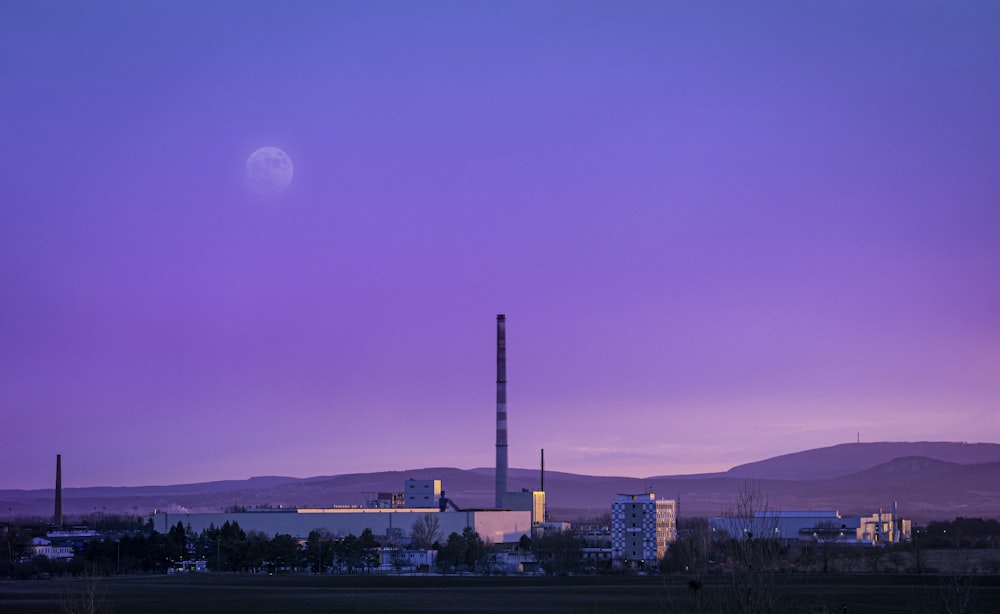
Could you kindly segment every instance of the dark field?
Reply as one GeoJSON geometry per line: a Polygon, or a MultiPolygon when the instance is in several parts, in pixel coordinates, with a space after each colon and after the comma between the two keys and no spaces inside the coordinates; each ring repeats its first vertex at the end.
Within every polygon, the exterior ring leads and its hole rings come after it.
{"type": "MultiPolygon", "coordinates": [[[[710,577],[696,594],[684,578],[642,577],[457,577],[317,576],[302,575],[272,576],[206,575],[109,577],[94,581],[66,580],[0,582],[0,612],[6,614],[81,611],[90,594],[96,595],[100,611],[121,613],[132,612],[363,612],[367,614],[393,612],[580,612],[589,613],[636,612],[732,612],[729,587],[723,577],[710,577]],[[693,597],[701,599],[700,609],[693,597]]],[[[1000,612],[1000,578],[995,576],[955,577],[883,575],[780,576],[774,588],[780,612],[842,612],[842,605],[847,603],[849,613],[946,612],[946,602],[965,603],[964,612],[1000,612]]]]}

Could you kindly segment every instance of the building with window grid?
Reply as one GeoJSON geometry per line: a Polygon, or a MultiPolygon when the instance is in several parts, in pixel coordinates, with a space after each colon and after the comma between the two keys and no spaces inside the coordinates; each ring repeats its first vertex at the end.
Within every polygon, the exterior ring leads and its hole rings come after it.
{"type": "Polygon", "coordinates": [[[641,494],[619,494],[617,499],[612,502],[611,517],[611,526],[612,558],[616,563],[626,567],[645,568],[658,565],[659,561],[665,556],[668,544],[676,538],[676,501],[657,498],[653,492],[641,494]]]}

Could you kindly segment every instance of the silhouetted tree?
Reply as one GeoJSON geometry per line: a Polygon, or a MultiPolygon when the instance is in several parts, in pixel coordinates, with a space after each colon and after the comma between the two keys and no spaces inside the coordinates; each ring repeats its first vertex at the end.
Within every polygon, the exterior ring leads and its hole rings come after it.
{"type": "Polygon", "coordinates": [[[370,529],[365,529],[360,537],[351,534],[336,542],[332,546],[332,553],[338,567],[344,569],[349,575],[361,571],[368,572],[379,564],[378,543],[370,529]]]}
{"type": "Polygon", "coordinates": [[[264,533],[256,531],[250,531],[247,535],[246,557],[244,563],[247,568],[255,571],[261,569],[268,562],[269,556],[269,537],[264,533]]]}
{"type": "Polygon", "coordinates": [[[466,543],[462,536],[456,532],[452,532],[448,537],[446,543],[438,549],[438,565],[444,573],[451,571],[458,571],[464,563],[465,557],[466,543]]]}
{"type": "Polygon", "coordinates": [[[476,531],[470,527],[465,527],[462,534],[462,538],[465,543],[465,552],[464,563],[470,571],[475,571],[484,562],[487,552],[486,546],[484,542],[476,531]]]}
{"type": "Polygon", "coordinates": [[[169,529],[167,536],[167,556],[168,560],[179,561],[186,558],[188,542],[186,530],[182,522],[178,522],[177,524],[169,529]]]}
{"type": "Polygon", "coordinates": [[[430,549],[433,544],[440,538],[440,523],[436,515],[426,514],[415,521],[411,529],[411,533],[410,546],[415,549],[424,550],[430,549]]]}
{"type": "Polygon", "coordinates": [[[536,540],[534,549],[536,557],[546,573],[560,575],[579,570],[581,565],[583,543],[570,532],[566,531],[547,531],[536,540]]]}
{"type": "Polygon", "coordinates": [[[707,519],[703,518],[687,518],[678,520],[678,532],[677,539],[669,544],[667,553],[661,565],[661,569],[664,573],[671,572],[681,572],[695,578],[708,571],[708,562],[714,546],[707,519]]]}
{"type": "Polygon", "coordinates": [[[276,568],[281,569],[287,568],[296,569],[300,563],[300,551],[297,541],[287,534],[278,534],[269,542],[268,556],[276,568]]]}
{"type": "Polygon", "coordinates": [[[754,482],[744,482],[739,488],[736,498],[723,515],[734,534],[723,542],[727,558],[727,568],[736,611],[754,614],[764,614],[774,611],[777,605],[776,574],[779,561],[780,548],[775,536],[776,520],[759,485],[754,482]]]}
{"type": "Polygon", "coordinates": [[[309,567],[313,573],[324,573],[332,555],[336,553],[337,549],[328,531],[324,529],[317,529],[310,532],[307,537],[304,554],[309,567]]]}
{"type": "Polygon", "coordinates": [[[100,571],[92,566],[88,566],[78,579],[66,580],[59,597],[60,612],[67,614],[97,614],[106,610],[106,597],[103,583],[99,582],[100,571]]]}

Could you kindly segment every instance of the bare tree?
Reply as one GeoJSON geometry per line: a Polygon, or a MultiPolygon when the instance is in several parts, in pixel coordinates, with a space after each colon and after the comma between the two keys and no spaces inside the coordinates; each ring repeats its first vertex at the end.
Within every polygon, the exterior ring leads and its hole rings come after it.
{"type": "Polygon", "coordinates": [[[440,525],[439,519],[435,515],[429,514],[425,514],[416,520],[411,529],[411,546],[416,549],[426,550],[431,548],[433,544],[439,540],[441,536],[440,525]]]}
{"type": "Polygon", "coordinates": [[[865,554],[865,558],[870,572],[877,573],[881,570],[881,566],[885,553],[884,546],[873,546],[867,549],[865,554]]]}
{"type": "Polygon", "coordinates": [[[939,588],[939,605],[946,614],[966,614],[979,611],[977,600],[978,594],[978,588],[975,577],[971,575],[955,572],[956,573],[941,575],[939,588]]]}
{"type": "Polygon", "coordinates": [[[814,534],[816,538],[817,546],[822,562],[822,573],[829,573],[830,567],[830,562],[833,554],[845,537],[843,532],[838,524],[832,521],[822,521],[816,525],[816,530],[814,534]]]}
{"type": "Polygon", "coordinates": [[[666,570],[683,572],[695,578],[708,571],[708,560],[711,556],[712,548],[711,531],[705,518],[678,519],[677,539],[669,545],[667,556],[661,564],[661,568],[666,570]]]}
{"type": "Polygon", "coordinates": [[[979,602],[980,593],[977,579],[973,574],[973,565],[967,553],[963,561],[957,561],[951,572],[940,576],[939,581],[939,595],[941,610],[947,614],[967,614],[980,611],[979,602]]]}
{"type": "Polygon", "coordinates": [[[777,606],[776,577],[780,550],[776,534],[777,526],[777,517],[772,511],[758,483],[749,481],[740,486],[736,498],[724,515],[730,534],[723,544],[727,557],[727,567],[735,609],[740,612],[763,614],[776,611],[777,606]]]}
{"type": "Polygon", "coordinates": [[[104,587],[99,580],[100,573],[97,565],[88,565],[85,571],[80,579],[67,580],[60,594],[60,611],[66,614],[96,614],[107,611],[104,587]]]}
{"type": "Polygon", "coordinates": [[[535,554],[545,571],[550,574],[562,575],[576,570],[580,565],[583,544],[569,531],[559,531],[551,532],[547,531],[536,541],[534,546],[535,554]]]}
{"type": "Polygon", "coordinates": [[[921,548],[921,531],[917,529],[912,532],[911,542],[914,566],[915,573],[919,575],[924,572],[924,564],[925,556],[921,548]]]}

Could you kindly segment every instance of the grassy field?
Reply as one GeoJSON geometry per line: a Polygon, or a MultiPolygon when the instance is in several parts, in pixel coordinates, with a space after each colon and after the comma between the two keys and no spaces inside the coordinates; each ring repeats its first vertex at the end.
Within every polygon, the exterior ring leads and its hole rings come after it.
{"type": "MultiPolygon", "coordinates": [[[[85,580],[0,582],[0,612],[7,614],[80,611],[92,595],[103,613],[218,612],[361,612],[371,614],[394,612],[579,612],[597,614],[619,612],[732,612],[731,591],[724,577],[708,577],[698,591],[691,589],[686,578],[637,577],[465,577],[253,576],[204,574],[198,575],[113,577],[85,580]]],[[[995,576],[803,575],[778,577],[774,587],[779,612],[841,613],[845,604],[851,614],[865,613],[944,612],[946,601],[968,601],[967,612],[1000,612],[1000,578],[995,576]]]]}

